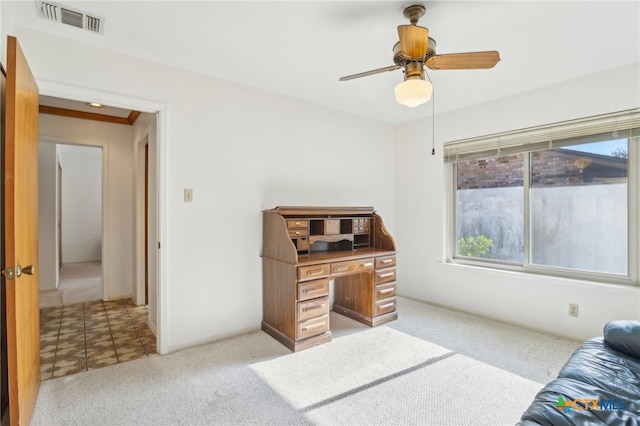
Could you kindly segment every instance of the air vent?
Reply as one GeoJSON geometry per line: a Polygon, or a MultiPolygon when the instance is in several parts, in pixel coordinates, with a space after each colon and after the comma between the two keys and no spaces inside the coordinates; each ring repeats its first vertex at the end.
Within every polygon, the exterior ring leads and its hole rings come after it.
{"type": "Polygon", "coordinates": [[[104,18],[56,3],[45,1],[36,1],[36,5],[38,14],[41,18],[69,25],[95,33],[104,34],[104,18]]]}

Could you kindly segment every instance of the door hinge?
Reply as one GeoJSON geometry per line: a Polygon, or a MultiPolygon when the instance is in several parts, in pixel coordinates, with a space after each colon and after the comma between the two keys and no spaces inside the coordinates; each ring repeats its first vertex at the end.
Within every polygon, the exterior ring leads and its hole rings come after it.
{"type": "Polygon", "coordinates": [[[0,272],[6,277],[7,280],[11,280],[15,279],[15,276],[14,269],[11,267],[4,269],[0,272]]]}

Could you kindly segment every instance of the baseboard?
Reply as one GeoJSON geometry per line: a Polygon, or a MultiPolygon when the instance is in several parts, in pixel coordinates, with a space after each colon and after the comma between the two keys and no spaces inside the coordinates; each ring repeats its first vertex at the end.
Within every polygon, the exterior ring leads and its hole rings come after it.
{"type": "Polygon", "coordinates": [[[129,299],[135,302],[133,296],[129,294],[129,295],[112,296],[108,298],[104,298],[103,301],[114,301],[126,299],[129,299]]]}
{"type": "Polygon", "coordinates": [[[147,320],[149,329],[152,331],[157,340],[157,325],[148,321],[147,320]]]}
{"type": "Polygon", "coordinates": [[[562,332],[553,331],[516,322],[509,321],[503,318],[495,316],[487,315],[463,309],[459,307],[445,303],[437,302],[418,297],[401,294],[397,294],[397,296],[445,309],[467,315],[498,322],[507,325],[521,328],[525,330],[541,333],[547,335],[554,336],[578,342],[583,341],[574,336],[560,333],[562,332]]]}

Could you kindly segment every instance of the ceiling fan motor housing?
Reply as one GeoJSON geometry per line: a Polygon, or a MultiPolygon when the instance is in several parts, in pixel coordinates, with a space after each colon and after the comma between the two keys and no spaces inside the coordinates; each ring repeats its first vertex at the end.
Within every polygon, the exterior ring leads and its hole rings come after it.
{"type": "Polygon", "coordinates": [[[424,66],[422,62],[410,62],[405,65],[404,74],[404,80],[413,79],[419,79],[424,80],[425,78],[424,66]]]}
{"type": "Polygon", "coordinates": [[[412,57],[405,54],[402,50],[399,42],[394,45],[393,50],[393,60],[395,64],[400,66],[404,66],[411,62],[423,62],[427,60],[431,56],[435,55],[436,43],[434,39],[428,36],[427,49],[425,56],[421,57],[412,57]]]}

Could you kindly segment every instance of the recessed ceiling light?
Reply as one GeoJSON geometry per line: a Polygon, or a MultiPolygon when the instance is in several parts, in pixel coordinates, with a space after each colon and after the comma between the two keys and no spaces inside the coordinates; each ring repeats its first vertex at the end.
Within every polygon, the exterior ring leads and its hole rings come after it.
{"type": "Polygon", "coordinates": [[[92,107],[99,108],[101,108],[105,106],[101,104],[96,102],[89,102],[86,104],[92,107]]]}

